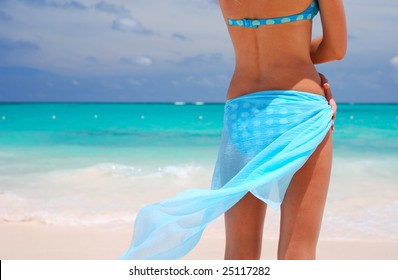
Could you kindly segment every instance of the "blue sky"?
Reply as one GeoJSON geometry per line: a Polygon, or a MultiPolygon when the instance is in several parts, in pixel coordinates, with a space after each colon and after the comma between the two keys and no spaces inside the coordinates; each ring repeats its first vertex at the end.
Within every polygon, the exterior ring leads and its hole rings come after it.
{"type": "MultiPolygon", "coordinates": [[[[233,51],[217,2],[212,0],[0,0],[0,102],[14,101],[33,102],[49,101],[98,102],[150,102],[197,101],[222,102],[232,73],[234,62],[233,51]]],[[[319,70],[327,75],[331,82],[336,99],[340,102],[398,102],[398,32],[396,28],[398,15],[398,1],[394,0],[345,0],[349,31],[349,48],[345,60],[318,66],[319,70]]],[[[317,17],[314,35],[320,34],[319,17],[317,17]]]]}

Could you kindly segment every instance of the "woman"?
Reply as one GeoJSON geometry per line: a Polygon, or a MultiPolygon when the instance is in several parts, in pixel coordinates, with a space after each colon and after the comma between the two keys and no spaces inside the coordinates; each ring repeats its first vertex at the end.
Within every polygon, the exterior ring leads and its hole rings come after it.
{"type": "MultiPolygon", "coordinates": [[[[233,99],[249,93],[277,89],[288,89],[320,95],[324,95],[320,79],[313,64],[322,63],[343,58],[346,50],[346,28],[343,4],[341,0],[305,0],[301,1],[281,0],[248,0],[242,1],[220,0],[220,4],[234,46],[236,57],[236,68],[227,95],[227,99],[233,99]],[[312,19],[319,5],[324,36],[311,41],[312,19]],[[252,21],[238,21],[244,18],[265,19],[260,22],[252,21]],[[295,15],[288,18],[284,15],[295,15]]],[[[278,259],[314,259],[330,175],[332,156],[332,142],[330,131],[306,162],[293,177],[285,195],[281,207],[281,220],[278,259]]],[[[225,214],[226,232],[226,259],[258,259],[260,254],[263,224],[267,205],[249,192],[225,214]]]]}
{"type": "Polygon", "coordinates": [[[281,208],[281,223],[278,259],[314,259],[330,175],[332,155],[331,129],[333,112],[325,97],[321,78],[313,65],[343,58],[346,50],[346,31],[344,11],[342,0],[304,0],[300,1],[282,0],[219,0],[234,47],[236,58],[236,67],[228,91],[225,109],[223,134],[211,190],[189,190],[167,200],[144,207],[137,215],[132,245],[121,259],[175,259],[184,256],[195,246],[207,224],[225,212],[226,242],[225,259],[260,259],[263,225],[267,205],[277,210],[281,208]],[[312,19],[320,9],[324,36],[311,41],[312,19]]]}

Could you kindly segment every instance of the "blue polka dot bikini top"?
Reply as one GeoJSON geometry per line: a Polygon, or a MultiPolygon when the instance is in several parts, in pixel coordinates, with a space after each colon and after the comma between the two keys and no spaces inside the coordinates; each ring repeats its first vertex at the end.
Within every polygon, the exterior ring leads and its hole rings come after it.
{"type": "Polygon", "coordinates": [[[227,21],[229,26],[235,26],[251,28],[257,28],[261,25],[270,25],[287,23],[296,21],[305,20],[310,20],[314,18],[317,14],[319,10],[318,0],[314,0],[307,9],[300,13],[288,16],[282,17],[271,18],[257,19],[245,19],[247,18],[239,19],[228,19],[227,21]]]}

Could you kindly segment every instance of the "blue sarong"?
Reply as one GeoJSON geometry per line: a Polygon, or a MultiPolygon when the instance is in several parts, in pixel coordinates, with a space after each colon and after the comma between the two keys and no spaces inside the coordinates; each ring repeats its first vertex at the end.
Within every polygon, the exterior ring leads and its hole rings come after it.
{"type": "Polygon", "coordinates": [[[271,90],[249,94],[226,101],[224,111],[224,127],[217,162],[215,166],[211,189],[190,189],[166,200],[146,206],[140,210],[135,221],[134,234],[131,246],[121,259],[178,259],[187,254],[198,242],[206,226],[233,206],[245,195],[250,192],[274,209],[278,210],[291,180],[296,171],[300,169],[325,137],[331,126],[332,110],[326,99],[320,95],[290,90],[271,90]]]}

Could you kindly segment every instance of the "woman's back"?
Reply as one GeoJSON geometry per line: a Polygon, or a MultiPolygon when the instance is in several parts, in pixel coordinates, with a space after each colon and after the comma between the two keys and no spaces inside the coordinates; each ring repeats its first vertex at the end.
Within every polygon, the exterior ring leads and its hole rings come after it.
{"type": "MultiPolygon", "coordinates": [[[[323,91],[320,85],[320,79],[311,59],[310,52],[312,23],[311,18],[294,22],[266,25],[261,25],[256,28],[227,25],[233,43],[236,57],[236,67],[226,99],[234,98],[249,93],[272,89],[290,89],[310,92],[323,95],[323,91]]],[[[300,1],[284,0],[220,0],[220,5],[227,24],[229,19],[267,19],[276,18],[299,14],[315,4],[314,0],[304,0],[300,1]]]]}

